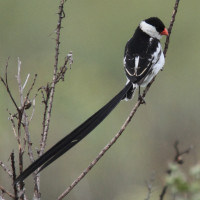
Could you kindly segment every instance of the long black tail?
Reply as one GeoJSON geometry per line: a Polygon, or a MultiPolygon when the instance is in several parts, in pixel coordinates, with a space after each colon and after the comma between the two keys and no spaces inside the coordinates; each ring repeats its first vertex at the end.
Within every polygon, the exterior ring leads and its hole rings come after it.
{"type": "Polygon", "coordinates": [[[102,122],[108,115],[119,103],[125,96],[132,86],[132,82],[129,82],[121,91],[104,106],[74,130],[58,142],[40,157],[34,162],[26,169],[24,170],[22,174],[19,175],[15,181],[15,184],[20,181],[22,181],[37,169],[40,167],[42,167],[38,170],[41,171],[58,158],[75,145],[79,142],[86,136],[102,122]]]}

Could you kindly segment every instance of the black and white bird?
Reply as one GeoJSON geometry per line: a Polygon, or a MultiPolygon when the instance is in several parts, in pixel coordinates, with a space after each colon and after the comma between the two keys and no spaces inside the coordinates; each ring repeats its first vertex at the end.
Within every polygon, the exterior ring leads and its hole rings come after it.
{"type": "Polygon", "coordinates": [[[58,142],[34,162],[17,177],[15,183],[22,181],[28,176],[36,170],[39,172],[45,168],[54,161],[70,149],[79,142],[101,123],[112,110],[118,105],[121,100],[126,99],[131,99],[136,88],[139,86],[145,87],[156,75],[163,67],[165,61],[161,46],[160,41],[162,35],[168,35],[168,32],[164,25],[160,19],[156,17],[152,17],[142,21],[137,28],[133,36],[127,43],[125,48],[124,59],[124,65],[125,71],[127,78],[127,83],[124,88],[105,105],[74,130],[58,142]]]}
{"type": "Polygon", "coordinates": [[[135,32],[133,36],[127,43],[125,48],[124,57],[124,67],[127,78],[127,82],[131,81],[133,85],[128,92],[124,100],[132,99],[135,90],[139,85],[139,99],[140,97],[140,86],[146,87],[149,82],[156,76],[159,71],[163,68],[165,61],[162,49],[160,42],[162,35],[168,35],[168,32],[163,23],[159,18],[155,17],[151,17],[141,22],[135,32]]]}

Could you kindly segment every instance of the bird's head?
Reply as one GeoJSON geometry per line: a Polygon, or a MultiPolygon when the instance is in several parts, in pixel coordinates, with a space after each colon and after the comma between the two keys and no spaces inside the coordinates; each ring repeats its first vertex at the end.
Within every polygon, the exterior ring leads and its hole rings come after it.
{"type": "Polygon", "coordinates": [[[168,37],[168,31],[165,27],[165,26],[161,20],[159,18],[155,17],[151,17],[151,18],[146,19],[142,21],[141,22],[139,26],[141,30],[147,34],[151,37],[156,38],[160,40],[162,36],[163,35],[167,35],[168,37]]]}

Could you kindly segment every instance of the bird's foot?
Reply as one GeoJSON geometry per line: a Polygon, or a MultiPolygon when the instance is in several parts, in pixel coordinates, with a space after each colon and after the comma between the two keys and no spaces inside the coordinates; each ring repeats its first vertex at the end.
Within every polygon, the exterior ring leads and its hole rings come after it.
{"type": "Polygon", "coordinates": [[[142,95],[139,95],[138,97],[138,101],[142,102],[140,103],[142,104],[146,104],[146,102],[144,98],[143,99],[142,95]]]}

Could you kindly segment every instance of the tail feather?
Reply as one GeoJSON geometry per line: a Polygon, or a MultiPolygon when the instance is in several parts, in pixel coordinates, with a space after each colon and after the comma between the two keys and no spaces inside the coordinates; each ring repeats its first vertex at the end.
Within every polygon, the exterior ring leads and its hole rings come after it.
{"type": "Polygon", "coordinates": [[[40,157],[19,175],[15,181],[15,184],[20,181],[22,181],[37,169],[41,167],[39,171],[41,171],[71,148],[79,142],[86,136],[102,122],[114,108],[118,105],[121,100],[125,98],[127,93],[133,86],[131,82],[129,82],[123,89],[104,106],[74,130],[58,142],[40,157]]]}

